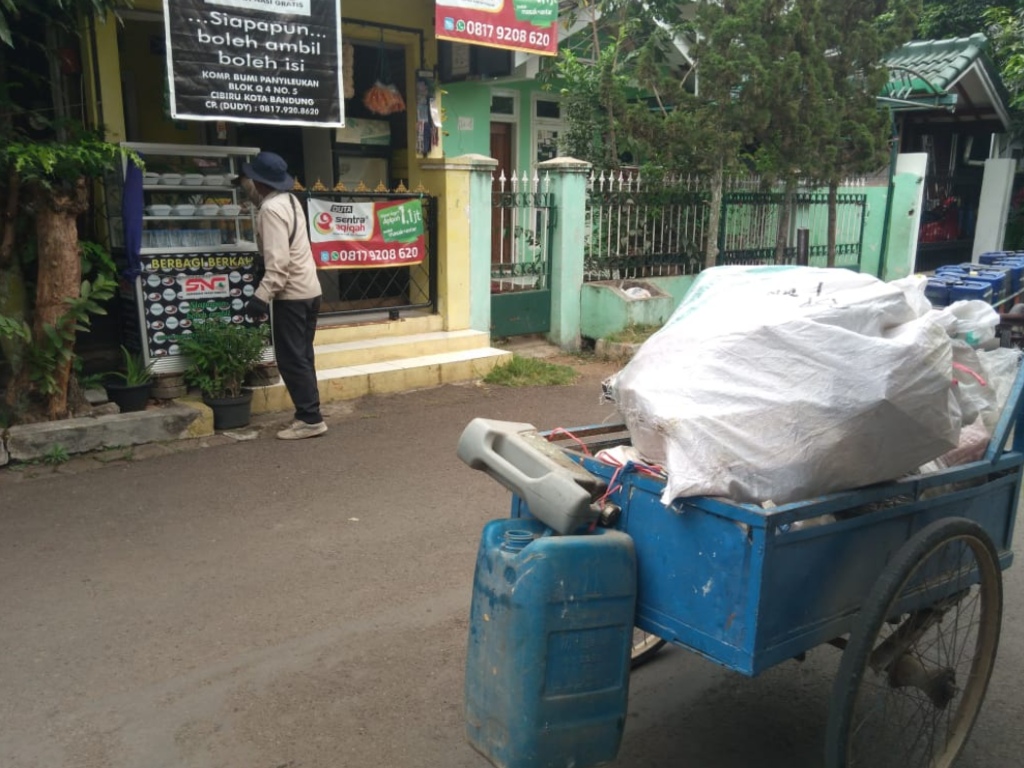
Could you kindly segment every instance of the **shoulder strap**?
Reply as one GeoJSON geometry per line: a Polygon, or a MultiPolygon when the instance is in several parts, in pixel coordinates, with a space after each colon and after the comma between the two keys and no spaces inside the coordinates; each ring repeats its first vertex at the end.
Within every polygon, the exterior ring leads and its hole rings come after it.
{"type": "Polygon", "coordinates": [[[294,194],[288,193],[293,213],[293,220],[289,238],[289,246],[293,245],[297,229],[298,220],[299,216],[299,212],[296,208],[296,200],[294,194]]]}

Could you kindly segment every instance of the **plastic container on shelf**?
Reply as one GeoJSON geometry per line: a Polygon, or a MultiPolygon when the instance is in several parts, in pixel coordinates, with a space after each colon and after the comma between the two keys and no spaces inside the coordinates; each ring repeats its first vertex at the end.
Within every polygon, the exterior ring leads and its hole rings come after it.
{"type": "Polygon", "coordinates": [[[1024,258],[1009,257],[991,265],[993,267],[1001,267],[1009,270],[1011,277],[1011,293],[1018,293],[1024,286],[1024,258]]]}
{"type": "Polygon", "coordinates": [[[1008,257],[1014,256],[1015,252],[1011,251],[994,251],[980,254],[978,258],[978,263],[983,265],[992,264],[1008,257]]]}
{"type": "MultiPolygon", "coordinates": [[[[1006,272],[975,268],[971,269],[964,265],[950,265],[937,268],[934,274],[944,276],[954,276],[964,282],[986,283],[992,287],[991,296],[988,301],[992,302],[1001,300],[1004,295],[1008,295],[1009,277],[1006,272]]],[[[951,297],[951,301],[957,300],[951,297]]]]}
{"type": "Polygon", "coordinates": [[[180,185],[182,181],[182,177],[181,174],[175,173],[160,173],[159,183],[162,185],[180,185]]]}
{"type": "Polygon", "coordinates": [[[195,186],[202,185],[205,179],[204,174],[194,173],[192,174],[185,174],[183,177],[182,184],[190,186],[195,186]]]}
{"type": "Polygon", "coordinates": [[[989,272],[995,274],[1002,274],[1004,278],[1001,294],[1001,298],[1008,296],[1013,292],[1013,278],[1012,269],[1004,265],[990,264],[981,269],[976,266],[974,269],[968,270],[968,276],[970,277],[980,272],[989,272]]]}
{"type": "Polygon", "coordinates": [[[539,520],[514,518],[491,521],[484,528],[477,556],[470,615],[465,678],[465,713],[469,743],[493,763],[504,768],[534,768],[540,766],[572,766],[580,768],[611,762],[617,755],[625,722],[636,593],[636,557],[632,537],[614,530],[598,529],[591,535],[556,536],[539,520]]]}
{"type": "Polygon", "coordinates": [[[173,214],[179,216],[191,216],[195,213],[196,207],[194,204],[178,204],[173,207],[173,214]]]}
{"type": "Polygon", "coordinates": [[[950,287],[960,282],[954,278],[932,277],[927,280],[925,291],[925,295],[933,306],[944,307],[949,305],[950,301],[950,287]]]}
{"type": "Polygon", "coordinates": [[[171,214],[172,206],[164,204],[153,204],[146,206],[145,210],[148,215],[155,216],[167,216],[171,214]]]}
{"type": "Polygon", "coordinates": [[[950,286],[949,297],[950,303],[962,300],[981,300],[991,303],[993,300],[993,293],[992,284],[987,282],[962,281],[958,283],[950,286]]]}
{"type": "Polygon", "coordinates": [[[219,204],[211,203],[207,203],[198,206],[196,209],[196,213],[201,216],[213,216],[218,215],[220,208],[219,204]]]}

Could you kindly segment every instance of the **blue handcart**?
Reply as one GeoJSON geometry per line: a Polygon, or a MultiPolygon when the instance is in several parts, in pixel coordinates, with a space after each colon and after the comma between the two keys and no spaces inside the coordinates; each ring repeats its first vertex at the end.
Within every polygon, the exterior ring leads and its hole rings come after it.
{"type": "MultiPolygon", "coordinates": [[[[824,764],[827,768],[950,768],[960,755],[981,708],[997,654],[1002,612],[1002,571],[1013,563],[1011,547],[1024,463],[1024,418],[1021,413],[1024,372],[1019,372],[983,459],[956,468],[771,508],[708,497],[682,498],[665,507],[660,501],[665,482],[628,464],[620,468],[594,458],[599,451],[630,442],[624,425],[604,425],[538,434],[546,446],[514,424],[503,430],[500,422],[466,427],[458,454],[472,467],[484,470],[514,492],[511,518],[580,536],[604,530],[627,534],[635,551],[634,664],[650,657],[667,640],[750,677],[826,643],[843,650],[831,700],[824,764]]],[[[556,762],[497,760],[491,762],[524,765],[548,765],[556,762]]]]}

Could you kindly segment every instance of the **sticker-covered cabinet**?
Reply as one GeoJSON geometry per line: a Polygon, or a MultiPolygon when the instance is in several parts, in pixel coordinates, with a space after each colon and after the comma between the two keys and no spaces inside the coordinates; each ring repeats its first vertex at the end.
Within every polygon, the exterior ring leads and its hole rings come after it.
{"type": "MultiPolygon", "coordinates": [[[[111,243],[123,269],[121,291],[125,340],[154,362],[155,373],[173,373],[184,369],[178,342],[199,322],[212,319],[239,324],[251,324],[240,311],[257,286],[255,227],[255,209],[232,183],[243,163],[259,152],[256,148],[141,143],[126,143],[122,146],[137,153],[143,163],[142,169],[126,158],[120,172],[107,182],[107,213],[111,243]]],[[[266,359],[273,359],[270,349],[266,359]]]]}

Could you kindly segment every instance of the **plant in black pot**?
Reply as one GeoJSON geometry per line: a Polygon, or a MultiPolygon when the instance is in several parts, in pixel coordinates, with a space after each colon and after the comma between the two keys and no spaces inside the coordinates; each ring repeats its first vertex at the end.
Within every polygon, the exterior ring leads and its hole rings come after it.
{"type": "Polygon", "coordinates": [[[149,399],[152,380],[153,361],[146,363],[141,353],[131,353],[122,345],[121,348],[125,370],[110,372],[104,375],[104,387],[109,401],[116,403],[122,413],[140,411],[144,410],[149,399]]]}
{"type": "Polygon", "coordinates": [[[215,429],[231,429],[246,426],[251,418],[252,390],[243,386],[246,376],[259,365],[266,343],[268,332],[267,326],[249,327],[232,323],[229,318],[207,318],[195,317],[193,321],[193,332],[179,340],[182,354],[189,360],[184,376],[188,383],[199,388],[204,402],[213,410],[215,429]]]}

